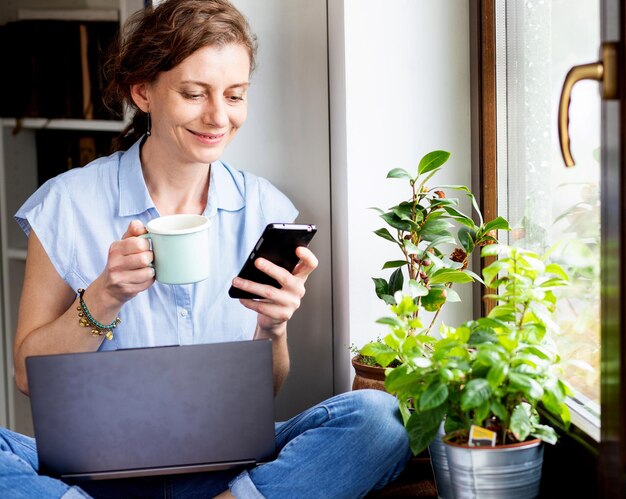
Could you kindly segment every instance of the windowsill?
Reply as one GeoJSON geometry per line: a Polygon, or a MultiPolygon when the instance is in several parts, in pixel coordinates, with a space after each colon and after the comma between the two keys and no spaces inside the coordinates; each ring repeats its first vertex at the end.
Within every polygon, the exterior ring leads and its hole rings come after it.
{"type": "Polygon", "coordinates": [[[601,433],[601,425],[599,409],[596,404],[587,399],[583,396],[577,394],[576,398],[568,398],[567,404],[570,409],[572,424],[581,430],[596,442],[600,443],[601,433]]]}

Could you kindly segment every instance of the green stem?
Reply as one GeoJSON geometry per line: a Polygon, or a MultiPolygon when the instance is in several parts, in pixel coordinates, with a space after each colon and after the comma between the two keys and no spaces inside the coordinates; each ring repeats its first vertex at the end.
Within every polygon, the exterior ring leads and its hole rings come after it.
{"type": "Polygon", "coordinates": [[[406,249],[403,236],[402,231],[398,229],[398,240],[402,241],[403,242],[399,245],[404,255],[405,259],[407,263],[409,279],[415,278],[412,275],[412,271],[411,258],[406,249]]]}
{"type": "Polygon", "coordinates": [[[524,302],[522,312],[520,316],[520,318],[517,324],[518,331],[519,329],[520,331],[524,322],[524,318],[529,306],[531,300],[527,300],[529,301],[524,302]]]}

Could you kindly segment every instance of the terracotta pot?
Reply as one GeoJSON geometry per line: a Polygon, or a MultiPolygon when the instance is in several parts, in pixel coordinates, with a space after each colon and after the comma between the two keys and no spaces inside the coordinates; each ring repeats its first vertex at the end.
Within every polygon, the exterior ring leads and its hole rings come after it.
{"type": "Polygon", "coordinates": [[[356,360],[361,356],[357,355],[352,358],[352,364],[355,370],[355,377],[353,381],[352,388],[353,390],[364,389],[375,389],[383,391],[386,391],[384,386],[385,374],[385,368],[363,364],[356,360]]]}

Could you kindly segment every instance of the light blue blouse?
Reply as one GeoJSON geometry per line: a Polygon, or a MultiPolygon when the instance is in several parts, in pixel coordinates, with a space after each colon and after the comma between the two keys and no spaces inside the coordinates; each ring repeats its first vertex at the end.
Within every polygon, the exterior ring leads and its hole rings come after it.
{"type": "MultiPolygon", "coordinates": [[[[122,321],[116,330],[114,340],[102,342],[101,350],[166,345],[203,343],[252,339],[257,315],[226,294],[232,281],[267,223],[293,221],[298,213],[292,203],[268,181],[249,173],[236,170],[219,161],[212,164],[208,200],[204,214],[211,219],[209,255],[211,274],[207,280],[190,285],[165,285],[157,282],[124,305],[119,314],[122,321]]],[[[145,224],[159,214],[149,194],[142,173],[139,154],[141,141],[137,141],[129,150],[98,159],[83,168],[73,169],[48,181],[35,192],[16,213],[15,219],[27,235],[34,230],[56,270],[72,289],[85,288],[104,270],[110,244],[121,237],[132,220],[137,219],[145,224]]]]}

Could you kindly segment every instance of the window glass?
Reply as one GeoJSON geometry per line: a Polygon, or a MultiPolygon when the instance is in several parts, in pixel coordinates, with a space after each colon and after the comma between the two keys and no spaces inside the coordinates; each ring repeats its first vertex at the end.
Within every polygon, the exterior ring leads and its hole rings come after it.
{"type": "Polygon", "coordinates": [[[558,340],[560,353],[565,360],[565,377],[577,393],[572,401],[573,409],[599,428],[600,374],[600,274],[600,198],[599,194],[600,140],[600,96],[597,82],[581,82],[574,87],[570,109],[570,136],[576,167],[568,169],[564,165],[558,144],[557,112],[562,85],[567,72],[572,66],[597,61],[600,42],[600,0],[498,0],[496,10],[496,41],[498,168],[498,209],[509,221],[513,230],[505,235],[511,244],[523,246],[541,253],[551,251],[551,257],[567,269],[572,279],[572,286],[562,293],[558,317],[561,333],[558,340]]]}

